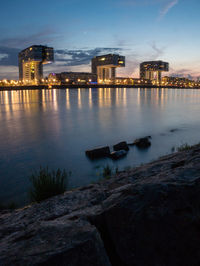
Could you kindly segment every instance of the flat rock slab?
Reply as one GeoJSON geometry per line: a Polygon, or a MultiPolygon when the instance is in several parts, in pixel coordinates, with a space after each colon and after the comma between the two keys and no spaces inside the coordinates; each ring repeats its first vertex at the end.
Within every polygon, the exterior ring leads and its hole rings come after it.
{"type": "Polygon", "coordinates": [[[103,243],[96,228],[87,222],[82,221],[58,220],[48,222],[43,222],[30,226],[25,230],[16,232],[6,237],[1,243],[0,265],[8,266],[13,265],[71,265],[83,266],[86,265],[110,266],[110,263],[106,254],[103,243]]]}

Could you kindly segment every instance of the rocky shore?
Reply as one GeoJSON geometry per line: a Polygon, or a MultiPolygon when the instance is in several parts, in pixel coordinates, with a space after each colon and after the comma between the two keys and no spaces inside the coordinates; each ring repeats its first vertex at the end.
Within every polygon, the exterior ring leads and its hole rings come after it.
{"type": "Polygon", "coordinates": [[[132,265],[137,266],[191,266],[200,265],[200,144],[188,150],[163,157],[152,163],[118,174],[107,180],[71,191],[67,192],[63,195],[54,197],[39,204],[35,204],[13,212],[1,212],[0,217],[0,265],[10,265],[30,265],[105,266],[109,265],[118,266],[132,265]]]}

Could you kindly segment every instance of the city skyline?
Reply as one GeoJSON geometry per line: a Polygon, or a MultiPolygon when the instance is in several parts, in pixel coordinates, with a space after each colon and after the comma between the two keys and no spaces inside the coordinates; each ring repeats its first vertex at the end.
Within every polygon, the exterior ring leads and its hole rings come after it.
{"type": "Polygon", "coordinates": [[[90,60],[95,56],[111,53],[116,53],[126,55],[126,68],[118,70],[118,76],[126,76],[139,77],[139,64],[144,61],[157,60],[161,60],[170,62],[170,75],[191,75],[195,77],[200,76],[200,56],[198,52],[198,48],[200,44],[200,38],[198,34],[199,23],[198,18],[199,2],[195,0],[189,2],[185,0],[167,0],[137,1],[131,0],[127,1],[115,0],[103,1],[95,3],[91,1],[87,0],[84,3],[78,0],[70,1],[66,1],[62,0],[57,3],[50,1],[30,1],[28,6],[24,0],[12,4],[12,8],[9,8],[9,3],[4,3],[1,5],[2,13],[2,20],[7,22],[0,29],[1,36],[0,41],[0,79],[5,78],[18,78],[18,61],[17,56],[19,51],[31,45],[38,44],[52,46],[55,50],[55,60],[54,64],[46,66],[44,70],[45,75],[51,72],[74,71],[90,71],[90,60]],[[7,18],[9,12],[9,21],[7,18]]]}

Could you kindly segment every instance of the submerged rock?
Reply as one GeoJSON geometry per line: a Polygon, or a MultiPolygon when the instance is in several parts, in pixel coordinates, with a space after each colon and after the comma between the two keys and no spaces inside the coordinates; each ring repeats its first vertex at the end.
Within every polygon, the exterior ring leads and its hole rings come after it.
{"type": "Polygon", "coordinates": [[[173,129],[171,129],[170,132],[173,133],[179,131],[179,129],[175,128],[173,129]]]}
{"type": "Polygon", "coordinates": [[[121,142],[113,146],[114,151],[118,151],[123,150],[128,151],[129,149],[127,142],[123,141],[124,142],[121,142]]]}
{"type": "Polygon", "coordinates": [[[110,157],[115,160],[123,157],[127,155],[127,151],[123,150],[118,150],[120,151],[115,151],[110,154],[110,157]]]}
{"type": "Polygon", "coordinates": [[[151,146],[151,143],[149,139],[152,137],[149,136],[147,137],[137,139],[134,141],[134,145],[135,145],[139,148],[143,149],[147,148],[151,146]]]}
{"type": "Polygon", "coordinates": [[[102,147],[91,150],[88,150],[85,152],[87,156],[91,159],[94,159],[104,157],[108,157],[110,154],[110,149],[107,145],[106,147],[102,147]]]}

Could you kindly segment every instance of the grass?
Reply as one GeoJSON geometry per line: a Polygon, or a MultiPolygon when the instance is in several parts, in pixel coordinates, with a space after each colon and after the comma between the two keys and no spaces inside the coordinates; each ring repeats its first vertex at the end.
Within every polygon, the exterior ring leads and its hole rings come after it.
{"type": "Polygon", "coordinates": [[[113,168],[108,165],[107,165],[103,167],[103,170],[100,175],[101,175],[103,179],[110,179],[112,175],[117,174],[120,172],[118,166],[115,168],[113,168]]]}
{"type": "Polygon", "coordinates": [[[191,146],[186,143],[184,144],[183,144],[177,148],[178,153],[179,152],[182,151],[186,151],[191,149],[193,146],[191,146]]]}
{"type": "Polygon", "coordinates": [[[199,145],[200,145],[200,143],[198,143],[194,145],[190,145],[186,143],[182,144],[181,146],[177,147],[173,146],[171,149],[172,154],[173,153],[179,151],[177,152],[186,151],[192,149],[194,146],[199,145]]]}
{"type": "Polygon", "coordinates": [[[61,171],[59,168],[57,171],[49,171],[48,167],[44,168],[40,167],[40,171],[36,172],[30,176],[30,181],[32,185],[32,187],[30,190],[30,197],[31,201],[36,202],[40,202],[48,198],[61,194],[65,192],[67,188],[67,179],[68,175],[65,170],[61,171]]]}
{"type": "Polygon", "coordinates": [[[105,165],[107,166],[103,167],[103,174],[102,172],[103,178],[109,179],[111,177],[112,173],[112,169],[109,165],[105,165]]]}

